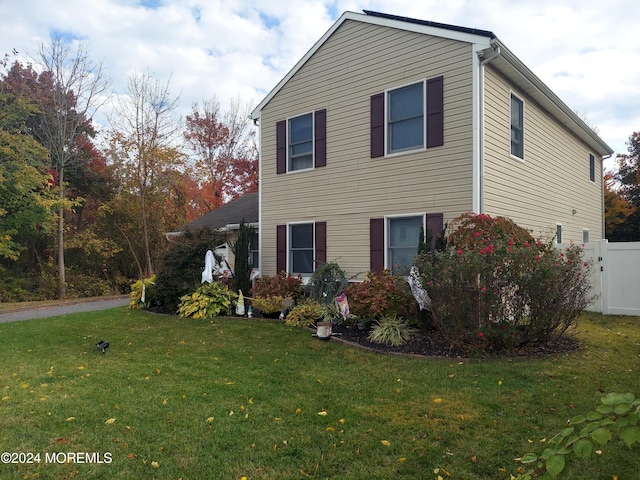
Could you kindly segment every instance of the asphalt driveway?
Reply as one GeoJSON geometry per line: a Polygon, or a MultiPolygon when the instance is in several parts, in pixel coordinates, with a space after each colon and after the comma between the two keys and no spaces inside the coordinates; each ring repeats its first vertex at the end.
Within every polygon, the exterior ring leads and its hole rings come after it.
{"type": "Polygon", "coordinates": [[[17,308],[14,310],[0,313],[0,323],[26,320],[50,317],[67,314],[86,312],[115,308],[125,306],[129,304],[129,296],[120,296],[118,297],[112,297],[96,299],[85,299],[71,302],[59,305],[38,307],[34,308],[17,308]]]}

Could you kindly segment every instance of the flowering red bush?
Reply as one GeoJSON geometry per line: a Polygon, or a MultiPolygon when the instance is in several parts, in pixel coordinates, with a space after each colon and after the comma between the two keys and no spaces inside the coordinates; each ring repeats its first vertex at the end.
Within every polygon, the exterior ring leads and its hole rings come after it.
{"type": "Polygon", "coordinates": [[[487,349],[502,350],[533,343],[543,343],[563,334],[592,299],[588,295],[590,287],[588,280],[590,265],[581,259],[582,249],[573,245],[561,252],[551,242],[534,239],[529,232],[508,219],[501,217],[494,218],[487,215],[466,214],[451,222],[455,230],[449,232],[446,251],[421,254],[416,261],[422,283],[433,300],[433,318],[436,325],[457,345],[480,343],[487,349]]]}

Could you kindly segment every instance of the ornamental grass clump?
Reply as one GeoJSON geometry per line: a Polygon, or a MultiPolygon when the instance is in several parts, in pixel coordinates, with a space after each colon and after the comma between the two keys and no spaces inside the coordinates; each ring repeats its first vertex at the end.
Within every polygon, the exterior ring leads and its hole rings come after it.
{"type": "Polygon", "coordinates": [[[395,316],[385,317],[375,321],[368,338],[372,342],[392,346],[400,346],[406,344],[417,331],[411,327],[409,322],[405,319],[395,316]]]}
{"type": "Polygon", "coordinates": [[[589,277],[591,265],[582,260],[582,248],[573,244],[561,251],[555,247],[552,240],[544,241],[535,238],[526,230],[507,218],[484,215],[465,214],[451,222],[445,251],[421,253],[416,260],[422,284],[433,300],[432,318],[436,326],[457,346],[474,345],[490,350],[503,351],[530,345],[539,345],[555,340],[565,333],[580,313],[591,303],[589,277]]]}

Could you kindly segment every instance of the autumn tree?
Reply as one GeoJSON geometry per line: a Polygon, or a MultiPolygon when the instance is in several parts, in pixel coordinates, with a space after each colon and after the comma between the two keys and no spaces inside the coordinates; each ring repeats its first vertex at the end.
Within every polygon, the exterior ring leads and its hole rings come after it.
{"type": "Polygon", "coordinates": [[[139,233],[133,234],[130,227],[127,234],[123,225],[119,224],[121,231],[126,237],[132,252],[141,251],[136,256],[141,276],[150,277],[154,272],[152,248],[162,234],[163,227],[161,219],[167,195],[171,188],[170,184],[171,172],[177,171],[183,163],[182,155],[175,145],[175,141],[181,129],[181,122],[175,113],[179,99],[170,94],[170,80],[163,84],[148,73],[132,75],[129,79],[127,96],[120,100],[110,120],[112,130],[110,134],[110,143],[108,154],[115,167],[116,175],[123,184],[115,203],[119,206],[114,211],[121,211],[123,204],[129,212],[132,198],[136,199],[135,210],[140,228],[139,233]],[[136,245],[142,246],[137,250],[136,245]]]}
{"type": "Polygon", "coordinates": [[[28,235],[47,230],[54,225],[51,211],[54,201],[50,183],[51,177],[44,172],[48,155],[48,151],[29,134],[26,126],[30,117],[37,112],[37,106],[25,99],[6,92],[5,82],[0,82],[0,258],[10,259],[16,262],[22,252],[27,249],[27,245],[19,240],[21,236],[23,240],[28,235]]]}
{"type": "Polygon", "coordinates": [[[73,52],[70,45],[60,36],[54,36],[49,44],[41,43],[38,50],[36,61],[50,83],[50,90],[40,97],[41,117],[38,132],[44,145],[49,149],[51,165],[56,171],[58,193],[59,199],[57,228],[58,295],[62,300],[66,295],[65,252],[65,209],[73,205],[67,199],[65,173],[70,166],[79,162],[82,141],[95,135],[91,120],[99,107],[106,101],[106,94],[110,83],[104,74],[102,63],[94,63],[90,60],[87,45],[80,43],[73,52]]]}
{"type": "Polygon", "coordinates": [[[238,99],[232,100],[229,111],[222,113],[219,102],[215,96],[201,104],[195,103],[191,114],[186,117],[186,128],[184,136],[195,163],[195,171],[201,183],[201,187],[205,192],[202,197],[205,212],[214,209],[224,203],[245,193],[257,191],[258,185],[257,149],[255,145],[254,136],[248,116],[250,104],[244,104],[238,99]]]}
{"type": "Polygon", "coordinates": [[[605,215],[605,226],[606,238],[611,239],[615,238],[615,232],[619,225],[624,223],[627,218],[633,213],[634,209],[630,202],[622,195],[618,187],[617,177],[617,173],[608,170],[604,175],[604,193],[605,215]]]}
{"type": "MultiPolygon", "coordinates": [[[[611,211],[616,212],[618,221],[607,235],[608,239],[614,241],[640,241],[640,132],[634,132],[629,138],[627,144],[629,153],[617,155],[617,172],[615,178],[616,194],[620,196],[616,205],[621,208],[611,211]]],[[[607,199],[607,193],[605,189],[605,203],[607,199]]]]}

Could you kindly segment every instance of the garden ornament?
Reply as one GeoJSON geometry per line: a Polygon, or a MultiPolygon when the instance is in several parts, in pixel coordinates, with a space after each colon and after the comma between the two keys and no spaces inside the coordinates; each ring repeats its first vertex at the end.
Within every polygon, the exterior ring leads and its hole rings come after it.
{"type": "Polygon", "coordinates": [[[408,281],[411,291],[419,306],[421,311],[424,310],[431,311],[432,302],[429,296],[427,291],[423,288],[419,279],[419,274],[418,270],[416,266],[412,266],[409,273],[408,281]]]}

